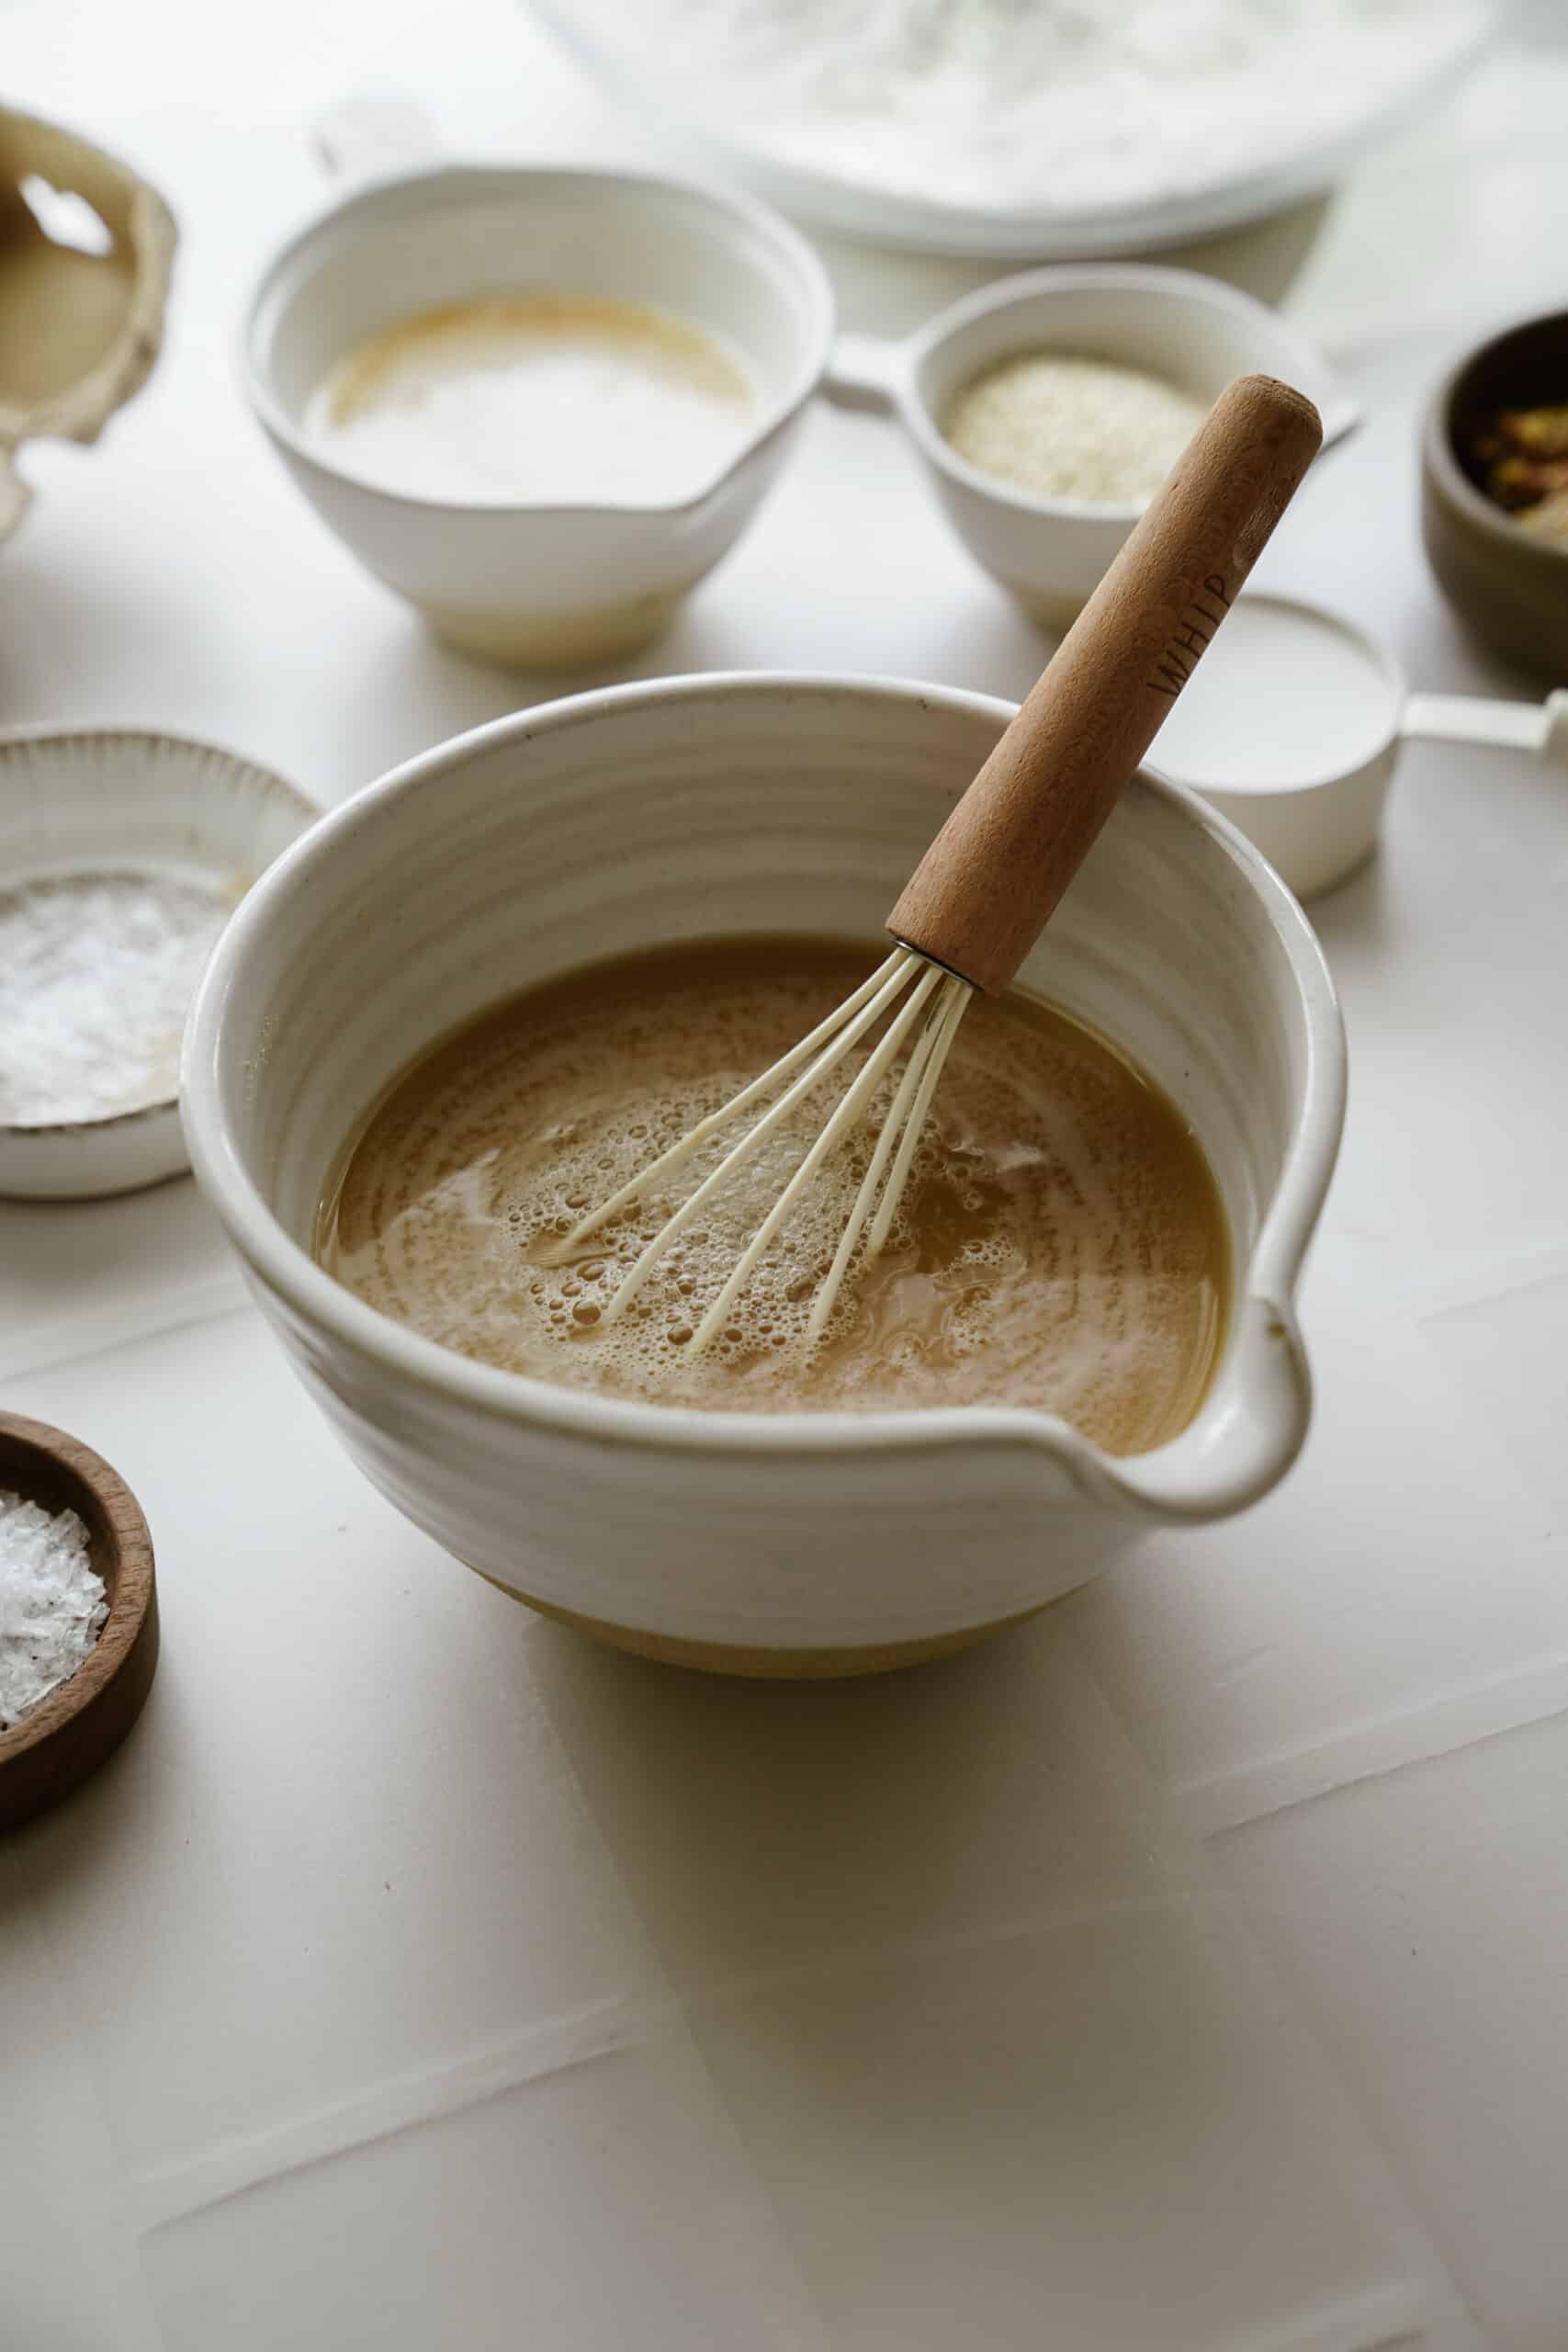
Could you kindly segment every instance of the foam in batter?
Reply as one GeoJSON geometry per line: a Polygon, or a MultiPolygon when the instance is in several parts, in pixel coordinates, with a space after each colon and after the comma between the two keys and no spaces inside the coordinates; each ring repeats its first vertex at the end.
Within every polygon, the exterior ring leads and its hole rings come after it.
{"type": "Polygon", "coordinates": [[[649,1402],[744,1412],[875,1410],[974,1405],[1032,1406],[1060,1415],[1113,1453],[1143,1452],[1176,1435],[1200,1406],[1223,1335],[1229,1279],[1228,1234],[1214,1183],[1199,1147],[1170,1103],[1118,1051],[1026,993],[975,1000],[962,1022],[887,1248],[871,1265],[856,1262],[821,1341],[807,1349],[806,1324],[874,1143],[874,1118],[830,1159],[760,1264],[720,1334],[694,1360],[694,1328],[848,1081],[829,1081],[676,1244],[626,1314],[606,1329],[603,1306],[646,1242],[743,1130],[741,1123],[566,1256],[561,1241],[586,1212],[787,1048],[865,977],[875,954],[836,942],[776,937],[687,944],[600,964],[508,1001],[446,1042],[401,1075],[353,1145],[320,1221],[321,1262],[375,1307],[465,1356],[542,1380],[649,1402]]]}

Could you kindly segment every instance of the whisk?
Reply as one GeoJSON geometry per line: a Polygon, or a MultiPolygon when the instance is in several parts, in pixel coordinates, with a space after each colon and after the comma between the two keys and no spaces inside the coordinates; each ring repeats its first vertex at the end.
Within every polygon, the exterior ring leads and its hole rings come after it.
{"type": "Polygon", "coordinates": [[[694,1331],[689,1351],[696,1355],[724,1326],[737,1296],[826,1157],[852,1134],[904,1054],[903,1065],[833,1259],[810,1310],[807,1344],[823,1333],[863,1234],[866,1263],[881,1251],[894,1222],[944,1065],[974,991],[1000,992],[1013,978],[1226,613],[1321,445],[1321,419],[1310,400],[1271,378],[1239,378],[1224,391],[1029,695],[924,855],[886,921],[895,947],[876,971],[786,1054],[584,1216],[559,1247],[564,1257],[756,1104],[773,1100],[648,1243],[604,1307],[603,1325],[623,1315],[671,1246],[806,1099],[834,1074],[863,1036],[887,1023],[694,1331]]]}

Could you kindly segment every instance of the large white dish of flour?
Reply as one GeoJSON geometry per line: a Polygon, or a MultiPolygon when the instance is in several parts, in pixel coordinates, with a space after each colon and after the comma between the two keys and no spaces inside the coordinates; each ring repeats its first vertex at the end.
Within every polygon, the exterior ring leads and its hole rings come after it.
{"type": "Polygon", "coordinates": [[[525,0],[603,85],[637,110],[681,130],[711,164],[810,222],[908,250],[1039,260],[1144,252],[1235,228],[1320,191],[1455,83],[1498,28],[1499,0],[525,0]]]}

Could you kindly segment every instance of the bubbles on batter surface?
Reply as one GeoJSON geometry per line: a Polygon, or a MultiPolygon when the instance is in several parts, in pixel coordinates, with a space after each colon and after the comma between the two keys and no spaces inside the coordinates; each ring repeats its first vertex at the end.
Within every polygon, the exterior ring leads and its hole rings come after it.
{"type": "Polygon", "coordinates": [[[973,1403],[1033,1404],[1060,1414],[1117,1451],[1159,1442],[1195,1408],[1219,1333],[1225,1269],[1224,1227],[1205,1167],[1168,1106],[1098,1041],[1043,1008],[979,1000],[967,1013],[883,1254],[856,1260],[822,1341],[808,1350],[807,1323],[864,1172],[893,1085],[818,1170],[703,1351],[691,1347],[696,1329],[851,1079],[849,1067],[812,1095],[702,1207],[622,1315],[608,1305],[648,1242],[724,1159],[756,1111],[708,1138],[688,1161],[570,1250],[564,1243],[590,1205],[606,1199],[784,1051],[864,975],[852,955],[808,943],[773,942],[701,948],[607,967],[504,1007],[407,1075],[359,1143],[342,1189],[329,1263],[375,1305],[468,1354],[533,1376],[656,1402],[745,1411],[854,1410],[973,1403]]]}

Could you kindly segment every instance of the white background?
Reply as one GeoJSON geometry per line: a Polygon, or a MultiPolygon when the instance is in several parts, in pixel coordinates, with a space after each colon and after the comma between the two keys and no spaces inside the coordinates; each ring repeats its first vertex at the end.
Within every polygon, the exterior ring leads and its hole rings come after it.
{"type": "MultiPolygon", "coordinates": [[[[1411,747],[1379,863],[1313,910],[1347,1003],[1354,1077],[1346,1148],[1303,1303],[1322,1396],[1309,1453],[1277,1498],[1220,1530],[1168,1537],[1020,1633],[947,1665],[873,1685],[763,1689],[704,1681],[600,1653],[535,1620],[435,1552],[360,1482],[282,1368],[189,1182],[111,1205],[0,1207],[0,1396],[103,1450],[141,1496],[156,1539],[166,1648],[143,1724],[92,1789],[0,1851],[0,2335],[5,2352],[480,2352],[789,2346],[818,2352],[1242,2352],[1568,2346],[1568,1532],[1565,1017],[1568,791],[1520,760],[1411,747]]],[[[244,290],[266,249],[321,197],[305,127],[328,102],[387,83],[421,91],[455,152],[605,157],[661,151],[601,106],[504,0],[221,8],[0,0],[6,93],[115,144],[164,187],[184,232],[169,342],[153,383],[94,450],[29,449],[37,508],[0,559],[0,720],[144,721],[211,735],[277,766],[325,803],[444,735],[517,706],[524,686],[435,648],[296,501],[238,400],[230,353],[244,290]]],[[[1568,44],[1550,8],[1458,98],[1320,209],[1213,248],[1204,264],[1284,301],[1352,378],[1371,421],[1316,473],[1259,573],[1374,626],[1422,688],[1536,692],[1463,644],[1426,574],[1415,519],[1415,418],[1446,357],[1495,320],[1568,297],[1568,44]]],[[[757,527],[637,672],[755,665],[886,671],[1018,695],[1047,650],[949,538],[890,427],[823,409],[757,527]]],[[[985,271],[831,251],[847,325],[908,326],[985,271]]]]}

